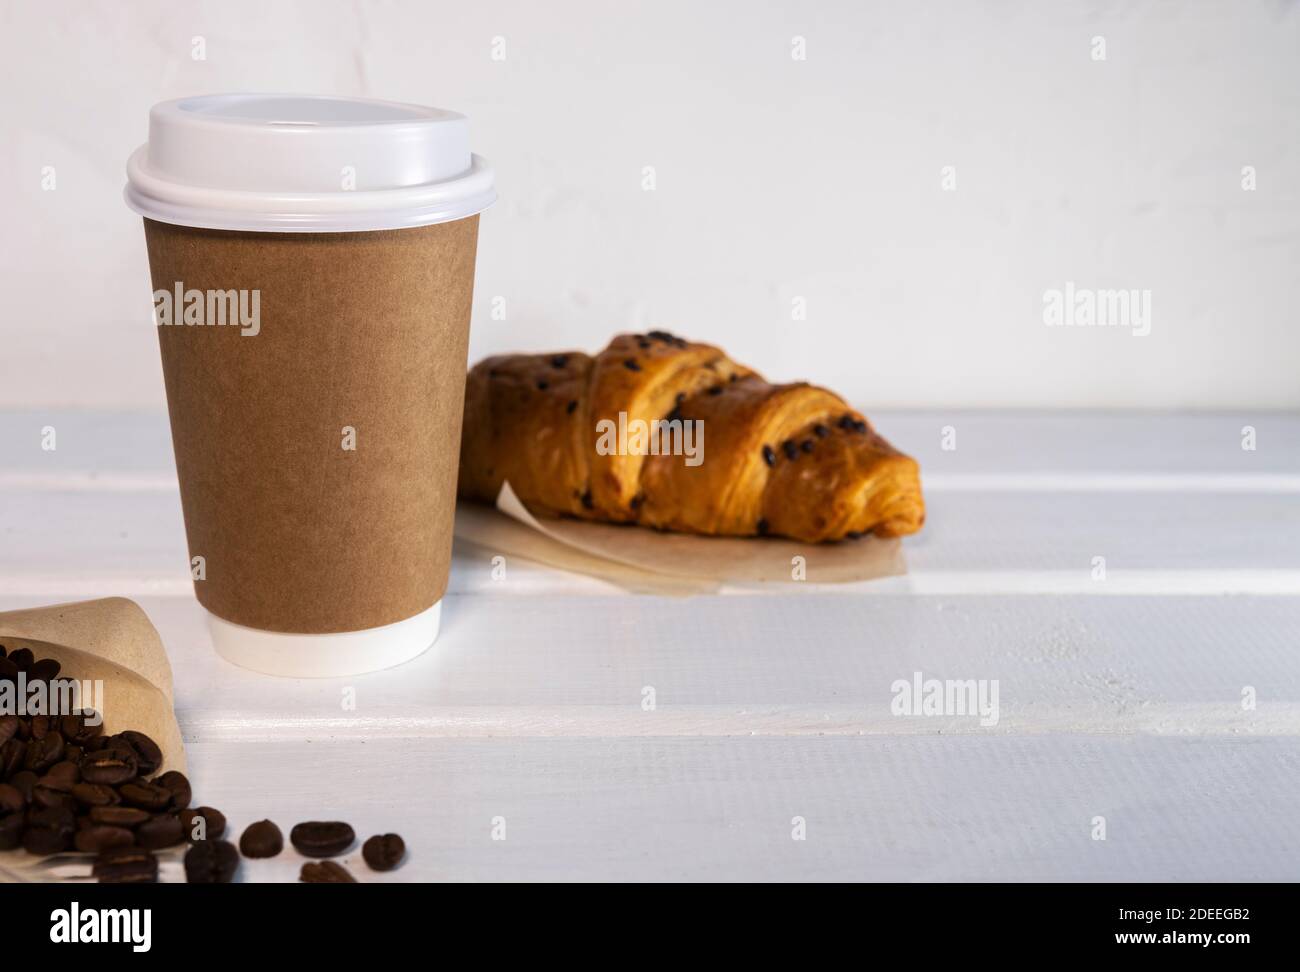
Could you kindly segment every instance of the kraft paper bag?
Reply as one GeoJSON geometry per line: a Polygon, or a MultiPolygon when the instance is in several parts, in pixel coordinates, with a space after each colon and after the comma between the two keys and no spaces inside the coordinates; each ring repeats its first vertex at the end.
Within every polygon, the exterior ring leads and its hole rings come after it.
{"type": "MultiPolygon", "coordinates": [[[[102,696],[81,694],[81,705],[99,710],[104,718],[103,732],[109,735],[128,729],[144,732],[158,744],[164,756],[158,772],[186,769],[185,751],[174,710],[172,671],[159,634],[143,610],[132,600],[118,597],[0,612],[0,643],[8,652],[27,647],[39,658],[53,658],[61,664],[60,677],[86,682],[102,682],[102,696]]],[[[88,855],[71,852],[48,859],[17,850],[0,852],[0,881],[46,880],[89,875],[85,862],[73,873],[63,874],[49,870],[60,859],[90,860],[88,855]]]]}

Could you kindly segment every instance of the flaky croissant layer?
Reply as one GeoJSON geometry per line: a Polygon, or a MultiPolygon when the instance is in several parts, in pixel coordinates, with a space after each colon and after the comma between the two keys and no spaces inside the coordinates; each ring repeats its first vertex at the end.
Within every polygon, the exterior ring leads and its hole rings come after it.
{"type": "Polygon", "coordinates": [[[491,357],[475,365],[468,374],[458,489],[463,498],[494,503],[504,480],[533,511],[710,535],[775,535],[814,543],[864,535],[897,536],[915,532],[925,522],[918,463],[895,450],[837,395],[805,383],[772,385],[713,346],[689,342],[662,331],[619,335],[595,358],[579,352],[491,357]]]}

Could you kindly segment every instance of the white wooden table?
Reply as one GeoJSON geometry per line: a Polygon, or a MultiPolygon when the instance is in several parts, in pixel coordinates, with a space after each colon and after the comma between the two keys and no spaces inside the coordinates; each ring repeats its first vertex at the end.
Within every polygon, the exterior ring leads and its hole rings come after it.
{"type": "MultiPolygon", "coordinates": [[[[389,880],[615,879],[1080,880],[1300,880],[1300,415],[873,414],[882,432],[921,460],[930,521],[906,546],[910,575],[852,588],[795,586],[684,599],[629,595],[601,581],[511,559],[505,580],[492,580],[489,551],[458,545],[440,640],[426,656],[396,670],[345,680],[277,680],[238,670],[212,655],[202,613],[192,595],[165,416],[0,412],[0,610],[114,594],[136,598],[168,644],[197,799],[226,811],[235,832],[255,819],[347,818],[360,833],[403,832],[412,856],[389,880]],[[999,680],[1000,722],[991,728],[964,717],[892,716],[891,684],[920,670],[927,678],[999,680]],[[41,427],[56,428],[57,450],[41,451],[41,427]],[[1257,449],[1242,450],[1242,426],[1256,428],[1257,449]],[[956,429],[956,450],[941,449],[944,426],[956,429]],[[643,687],[654,686],[657,709],[642,710],[643,687]],[[356,688],[356,711],[341,707],[344,687],[356,688]],[[793,817],[806,820],[806,840],[792,840],[793,817]],[[493,818],[505,819],[505,840],[493,840],[493,818]],[[1094,840],[1095,818],[1105,817],[1106,840],[1094,840]],[[1241,703],[1248,685],[1258,696],[1253,711],[1241,703]]],[[[245,879],[293,879],[300,861],[291,854],[244,870],[245,879]]]]}

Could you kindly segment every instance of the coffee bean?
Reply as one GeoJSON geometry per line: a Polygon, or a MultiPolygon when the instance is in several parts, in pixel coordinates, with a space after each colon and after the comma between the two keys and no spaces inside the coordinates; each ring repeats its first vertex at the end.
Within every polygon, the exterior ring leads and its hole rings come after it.
{"type": "Polygon", "coordinates": [[[346,823],[335,821],[311,821],[295,825],[291,830],[290,841],[297,850],[306,856],[320,858],[336,856],[347,850],[355,840],[355,834],[352,827],[346,823]]]}
{"type": "Polygon", "coordinates": [[[44,780],[46,785],[66,790],[70,790],[72,786],[80,783],[80,773],[76,762],[65,760],[54,765],[46,772],[44,780]]]}
{"type": "Polygon", "coordinates": [[[245,858],[268,858],[277,856],[283,849],[283,836],[279,827],[269,819],[257,822],[246,828],[240,838],[239,849],[245,858]]]}
{"type": "Polygon", "coordinates": [[[31,771],[23,770],[14,774],[9,780],[9,784],[15,787],[23,793],[25,801],[30,803],[32,799],[34,788],[39,778],[31,771]]]}
{"type": "Polygon", "coordinates": [[[120,803],[120,797],[116,790],[103,784],[87,783],[82,782],[74,785],[71,790],[71,794],[80,805],[88,808],[114,806],[120,803]]]}
{"type": "Polygon", "coordinates": [[[133,779],[138,775],[138,764],[135,756],[115,749],[105,748],[83,757],[80,766],[82,777],[86,782],[117,785],[133,779]]]}
{"type": "Polygon", "coordinates": [[[75,817],[71,811],[58,807],[52,808],[32,809],[28,814],[27,825],[22,838],[22,846],[30,853],[43,856],[58,853],[70,848],[75,830],[75,817]]]}
{"type": "Polygon", "coordinates": [[[171,792],[171,807],[177,811],[189,807],[192,797],[192,792],[190,784],[186,776],[178,771],[172,770],[158,776],[153,782],[171,792]]]}
{"type": "Polygon", "coordinates": [[[64,757],[64,741],[62,735],[56,731],[51,731],[39,738],[35,738],[28,744],[23,768],[39,773],[43,773],[56,763],[61,762],[64,757]]]}
{"type": "Polygon", "coordinates": [[[357,883],[355,878],[341,865],[334,861],[305,862],[300,873],[300,881],[307,883],[357,883]]]}
{"type": "Polygon", "coordinates": [[[16,736],[19,728],[19,721],[17,716],[13,714],[0,715],[0,747],[7,743],[16,736]]]}
{"type": "Polygon", "coordinates": [[[0,783],[0,816],[6,816],[10,814],[24,812],[30,797],[13,784],[0,783]]]}
{"type": "Polygon", "coordinates": [[[148,849],[133,847],[114,847],[101,852],[93,865],[92,874],[102,883],[153,883],[157,881],[158,865],[156,857],[148,849]]]}
{"type": "Polygon", "coordinates": [[[238,868],[240,860],[239,852],[230,842],[218,840],[205,840],[197,843],[188,850],[184,859],[184,865],[187,883],[230,883],[238,868]]]}
{"type": "Polygon", "coordinates": [[[39,782],[33,789],[32,806],[42,808],[61,808],[75,814],[79,806],[71,794],[65,791],[49,787],[39,782]]]}
{"type": "Polygon", "coordinates": [[[132,846],[135,842],[135,835],[127,828],[104,825],[92,825],[76,831],[74,842],[75,849],[82,852],[98,853],[111,848],[132,846]]]}
{"type": "Polygon", "coordinates": [[[136,839],[140,846],[155,850],[177,845],[184,841],[185,833],[178,815],[170,813],[156,815],[138,826],[135,831],[136,839]]]}
{"type": "Polygon", "coordinates": [[[57,660],[46,658],[35,661],[32,665],[29,672],[29,680],[38,680],[48,682],[54,680],[61,670],[61,665],[57,660]]]}
{"type": "Polygon", "coordinates": [[[15,737],[0,746],[0,781],[5,781],[23,769],[28,744],[20,738],[15,737]]]}
{"type": "Polygon", "coordinates": [[[33,653],[29,648],[20,648],[9,652],[8,659],[20,672],[29,672],[35,660],[33,653]]]}
{"type": "Polygon", "coordinates": [[[25,826],[25,822],[21,813],[15,813],[7,815],[0,816],[0,850],[10,850],[15,849],[21,845],[25,826]]]}
{"type": "Polygon", "coordinates": [[[103,729],[102,719],[94,711],[65,714],[60,720],[60,731],[68,742],[83,747],[91,740],[102,735],[103,729]]]}
{"type": "Polygon", "coordinates": [[[199,840],[216,840],[221,838],[226,830],[227,822],[223,814],[219,811],[210,807],[200,807],[180,810],[179,815],[185,835],[185,839],[193,843],[199,840]],[[203,823],[200,834],[196,838],[196,824],[200,819],[203,823]]]}
{"type": "Polygon", "coordinates": [[[163,757],[160,747],[148,736],[144,733],[128,729],[117,736],[127,742],[136,753],[139,776],[152,776],[162,764],[163,757]]]}
{"type": "Polygon", "coordinates": [[[137,779],[119,786],[118,791],[124,803],[128,805],[151,811],[160,811],[171,806],[172,798],[172,791],[155,783],[137,779]]]}
{"type": "Polygon", "coordinates": [[[132,828],[139,826],[150,819],[150,815],[147,811],[136,808],[120,806],[95,806],[90,808],[87,817],[94,823],[132,828]]]}
{"type": "Polygon", "coordinates": [[[362,852],[364,860],[371,869],[377,871],[391,871],[400,864],[405,854],[405,845],[403,840],[397,833],[371,836],[363,845],[362,852]]]}

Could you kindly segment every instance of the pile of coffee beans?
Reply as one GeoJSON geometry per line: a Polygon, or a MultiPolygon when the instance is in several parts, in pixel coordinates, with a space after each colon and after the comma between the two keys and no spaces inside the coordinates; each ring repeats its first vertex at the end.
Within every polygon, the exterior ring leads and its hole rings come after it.
{"type": "MultiPolygon", "coordinates": [[[[150,883],[157,880],[158,862],[154,852],[190,842],[183,866],[189,883],[227,883],[233,880],[243,858],[269,858],[280,854],[285,844],[280,828],[268,819],[246,827],[237,847],[223,838],[228,824],[222,812],[207,806],[191,807],[192,793],[188,779],[175,769],[158,774],[164,757],[158,744],[143,733],[129,730],[107,735],[95,713],[56,716],[0,714],[0,852],[19,848],[41,857],[73,851],[96,854],[92,874],[102,883],[150,883]]],[[[299,853],[312,858],[333,858],[348,851],[357,839],[350,824],[334,821],[310,821],[293,826],[289,840],[299,853]]],[[[28,685],[38,681],[57,683],[61,665],[53,659],[37,659],[26,647],[8,651],[0,644],[0,682],[15,682],[23,672],[28,685]]],[[[362,857],[371,869],[385,872],[399,866],[405,854],[405,843],[395,834],[373,835],[363,846],[362,857]]],[[[299,880],[309,883],[355,883],[355,879],[338,861],[326,860],[304,864],[299,880]]]]}

